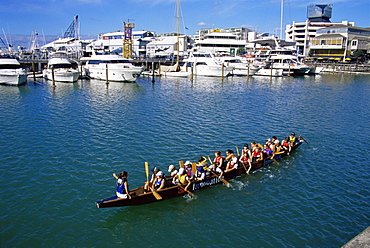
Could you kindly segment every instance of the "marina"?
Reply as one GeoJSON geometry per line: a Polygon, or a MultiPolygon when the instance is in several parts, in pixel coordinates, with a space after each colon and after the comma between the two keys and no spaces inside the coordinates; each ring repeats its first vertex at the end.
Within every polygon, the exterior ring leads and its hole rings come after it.
{"type": "Polygon", "coordinates": [[[83,79],[73,83],[56,83],[56,87],[51,87],[52,83],[41,78],[18,87],[0,86],[0,129],[2,154],[0,158],[1,166],[1,244],[5,247],[71,247],[76,246],[95,247],[116,246],[139,247],[171,244],[181,238],[187,239],[188,246],[280,247],[287,246],[298,247],[304,244],[314,247],[340,247],[368,227],[370,194],[367,149],[353,151],[352,144],[358,146],[364,143],[369,135],[369,100],[370,88],[368,75],[340,73],[299,77],[227,77],[223,79],[216,77],[174,78],[160,77],[153,84],[150,77],[138,77],[135,83],[110,82],[107,86],[103,80],[83,79]],[[157,166],[164,171],[171,164],[177,165],[179,160],[193,160],[218,150],[225,156],[225,151],[255,141],[261,141],[275,135],[280,139],[292,131],[303,135],[310,144],[303,144],[292,154],[246,176],[228,180],[231,185],[218,184],[197,192],[193,198],[185,196],[141,206],[99,209],[95,205],[96,199],[115,194],[115,181],[111,173],[125,170],[129,172],[128,182],[131,189],[142,186],[145,179],[144,162],[149,161],[151,167],[157,166]]]}
{"type": "Polygon", "coordinates": [[[368,247],[370,236],[370,179],[368,139],[370,135],[370,23],[366,19],[369,2],[361,0],[357,2],[338,1],[333,4],[307,4],[284,0],[252,3],[244,1],[184,1],[182,9],[180,1],[127,1],[123,3],[115,1],[35,2],[10,1],[1,8],[0,63],[0,130],[1,164],[0,247],[169,247],[182,243],[190,247],[368,247]],[[284,141],[284,146],[275,149],[275,140],[284,141]],[[252,150],[248,161],[245,148],[248,144],[252,150]],[[220,156],[228,159],[221,163],[220,156]]]}

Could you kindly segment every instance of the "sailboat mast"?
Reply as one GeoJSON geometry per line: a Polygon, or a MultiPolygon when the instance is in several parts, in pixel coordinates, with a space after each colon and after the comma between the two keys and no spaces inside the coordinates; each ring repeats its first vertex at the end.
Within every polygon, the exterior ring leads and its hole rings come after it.
{"type": "Polygon", "coordinates": [[[280,39],[283,40],[283,20],[284,4],[284,0],[281,0],[281,13],[280,28],[280,39]]]}
{"type": "Polygon", "coordinates": [[[179,62],[179,50],[180,46],[179,42],[180,30],[180,0],[177,0],[176,18],[176,32],[177,38],[176,45],[177,43],[176,47],[177,53],[176,63],[178,66],[179,62]]]}

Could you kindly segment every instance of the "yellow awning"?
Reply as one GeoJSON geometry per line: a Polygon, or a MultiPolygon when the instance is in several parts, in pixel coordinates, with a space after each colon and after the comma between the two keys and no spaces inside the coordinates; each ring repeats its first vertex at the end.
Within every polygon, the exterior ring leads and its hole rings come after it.
{"type": "Polygon", "coordinates": [[[352,60],[350,58],[346,58],[345,60],[352,60]]]}

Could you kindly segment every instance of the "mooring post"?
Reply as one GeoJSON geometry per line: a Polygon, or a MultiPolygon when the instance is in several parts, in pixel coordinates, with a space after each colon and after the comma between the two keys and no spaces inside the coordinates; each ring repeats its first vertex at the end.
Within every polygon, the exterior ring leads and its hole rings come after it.
{"type": "Polygon", "coordinates": [[[108,77],[108,64],[106,64],[106,84],[109,84],[108,77]]]}
{"type": "Polygon", "coordinates": [[[52,65],[52,87],[56,87],[55,82],[54,68],[52,65]]]}

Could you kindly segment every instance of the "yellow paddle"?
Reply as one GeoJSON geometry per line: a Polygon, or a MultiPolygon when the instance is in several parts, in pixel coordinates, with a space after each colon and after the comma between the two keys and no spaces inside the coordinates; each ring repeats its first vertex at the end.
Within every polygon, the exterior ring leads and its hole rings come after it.
{"type": "Polygon", "coordinates": [[[145,165],[146,179],[147,183],[149,180],[149,166],[148,162],[145,162],[144,165],[145,165]]]}
{"type": "MultiPolygon", "coordinates": [[[[145,165],[145,169],[146,175],[147,183],[149,183],[149,166],[148,162],[145,162],[144,165],[145,165]]],[[[157,200],[161,200],[162,198],[156,191],[152,191],[153,194],[157,200]]]]}
{"type": "Polygon", "coordinates": [[[184,168],[184,162],[183,161],[179,161],[180,168],[184,168]]]}

